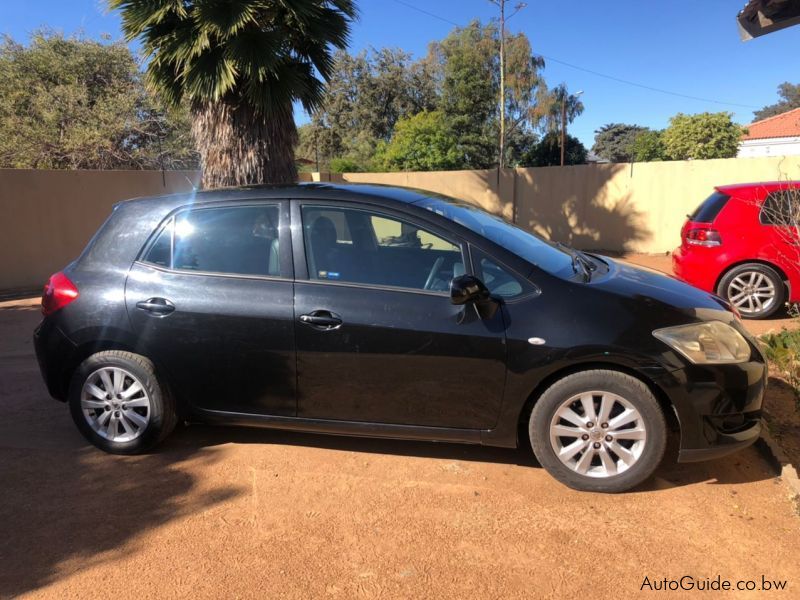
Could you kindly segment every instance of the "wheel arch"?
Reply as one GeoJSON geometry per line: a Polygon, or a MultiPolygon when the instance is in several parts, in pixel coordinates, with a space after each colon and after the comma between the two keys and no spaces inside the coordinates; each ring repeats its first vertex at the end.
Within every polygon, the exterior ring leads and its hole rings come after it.
{"type": "MultiPolygon", "coordinates": [[[[66,363],[61,376],[60,384],[64,401],[68,399],[69,386],[74,373],[85,360],[97,353],[114,350],[128,352],[141,356],[152,362],[161,383],[172,389],[169,376],[158,362],[151,357],[143,354],[133,345],[117,339],[99,339],[85,342],[77,346],[66,363]]],[[[181,412],[185,407],[178,401],[177,407],[181,412]]]]}
{"type": "Polygon", "coordinates": [[[680,423],[674,406],[668,396],[654,380],[640,371],[617,363],[598,361],[592,361],[568,366],[553,372],[540,381],[528,397],[518,416],[517,429],[518,447],[521,440],[528,440],[528,424],[531,413],[536,403],[546,390],[560,379],[583,371],[596,370],[616,371],[630,376],[644,383],[655,397],[661,409],[670,430],[674,432],[680,432],[680,423]]]}
{"type": "Polygon", "coordinates": [[[791,288],[790,279],[785,270],[774,263],[760,258],[753,258],[740,260],[730,264],[723,269],[717,278],[714,285],[714,293],[719,292],[719,287],[723,279],[729,272],[738,267],[749,264],[759,264],[770,268],[776,271],[783,282],[787,299],[791,294],[791,288]]]}

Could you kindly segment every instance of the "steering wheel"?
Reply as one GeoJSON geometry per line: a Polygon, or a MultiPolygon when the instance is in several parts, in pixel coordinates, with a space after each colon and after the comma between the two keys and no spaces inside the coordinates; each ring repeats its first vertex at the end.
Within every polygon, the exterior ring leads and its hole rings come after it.
{"type": "Polygon", "coordinates": [[[444,261],[444,257],[439,256],[436,260],[433,265],[424,285],[423,289],[430,290],[435,279],[436,275],[439,271],[444,261]]]}

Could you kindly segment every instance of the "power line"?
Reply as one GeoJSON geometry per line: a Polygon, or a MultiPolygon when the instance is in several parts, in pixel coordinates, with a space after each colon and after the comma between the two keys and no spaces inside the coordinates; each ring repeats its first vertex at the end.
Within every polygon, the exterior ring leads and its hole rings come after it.
{"type": "MultiPolygon", "coordinates": [[[[573,64],[550,56],[539,53],[534,54],[547,60],[567,67],[623,84],[654,92],[697,101],[742,108],[755,109],[761,108],[756,106],[739,103],[730,102],[695,96],[685,94],[634,82],[573,64]]],[[[394,2],[403,6],[457,27],[463,26],[449,19],[420,8],[402,0],[391,0],[394,2]]]]}
{"type": "Polygon", "coordinates": [[[663,94],[710,103],[753,109],[757,109],[761,107],[751,105],[722,101],[679,93],[638,83],[613,76],[582,67],[542,54],[537,54],[547,60],[581,71],[620,83],[663,94]]]}
{"type": "Polygon", "coordinates": [[[404,6],[411,9],[427,15],[431,17],[458,27],[461,27],[461,25],[444,17],[432,13],[406,2],[402,0],[392,0],[396,3],[404,6]]]}

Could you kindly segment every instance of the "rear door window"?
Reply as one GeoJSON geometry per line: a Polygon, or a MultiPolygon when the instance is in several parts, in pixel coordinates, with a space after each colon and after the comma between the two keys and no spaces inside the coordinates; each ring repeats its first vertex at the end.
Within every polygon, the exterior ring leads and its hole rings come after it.
{"type": "Polygon", "coordinates": [[[238,275],[280,276],[279,241],[278,237],[279,209],[278,205],[262,205],[188,210],[177,215],[167,223],[145,255],[144,261],[161,266],[178,270],[238,275]]]}
{"type": "Polygon", "coordinates": [[[690,221],[702,223],[711,223],[715,220],[730,198],[730,196],[718,191],[714,191],[689,217],[690,221]]]}

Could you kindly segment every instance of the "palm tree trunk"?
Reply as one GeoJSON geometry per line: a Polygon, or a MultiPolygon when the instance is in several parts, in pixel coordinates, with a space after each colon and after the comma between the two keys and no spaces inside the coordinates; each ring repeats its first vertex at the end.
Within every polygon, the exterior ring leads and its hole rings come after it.
{"type": "Polygon", "coordinates": [[[266,183],[296,183],[297,173],[293,151],[297,141],[297,132],[290,105],[281,116],[267,117],[257,115],[245,103],[235,104],[222,101],[193,107],[192,134],[201,157],[202,171],[201,185],[205,189],[266,183]]]}

